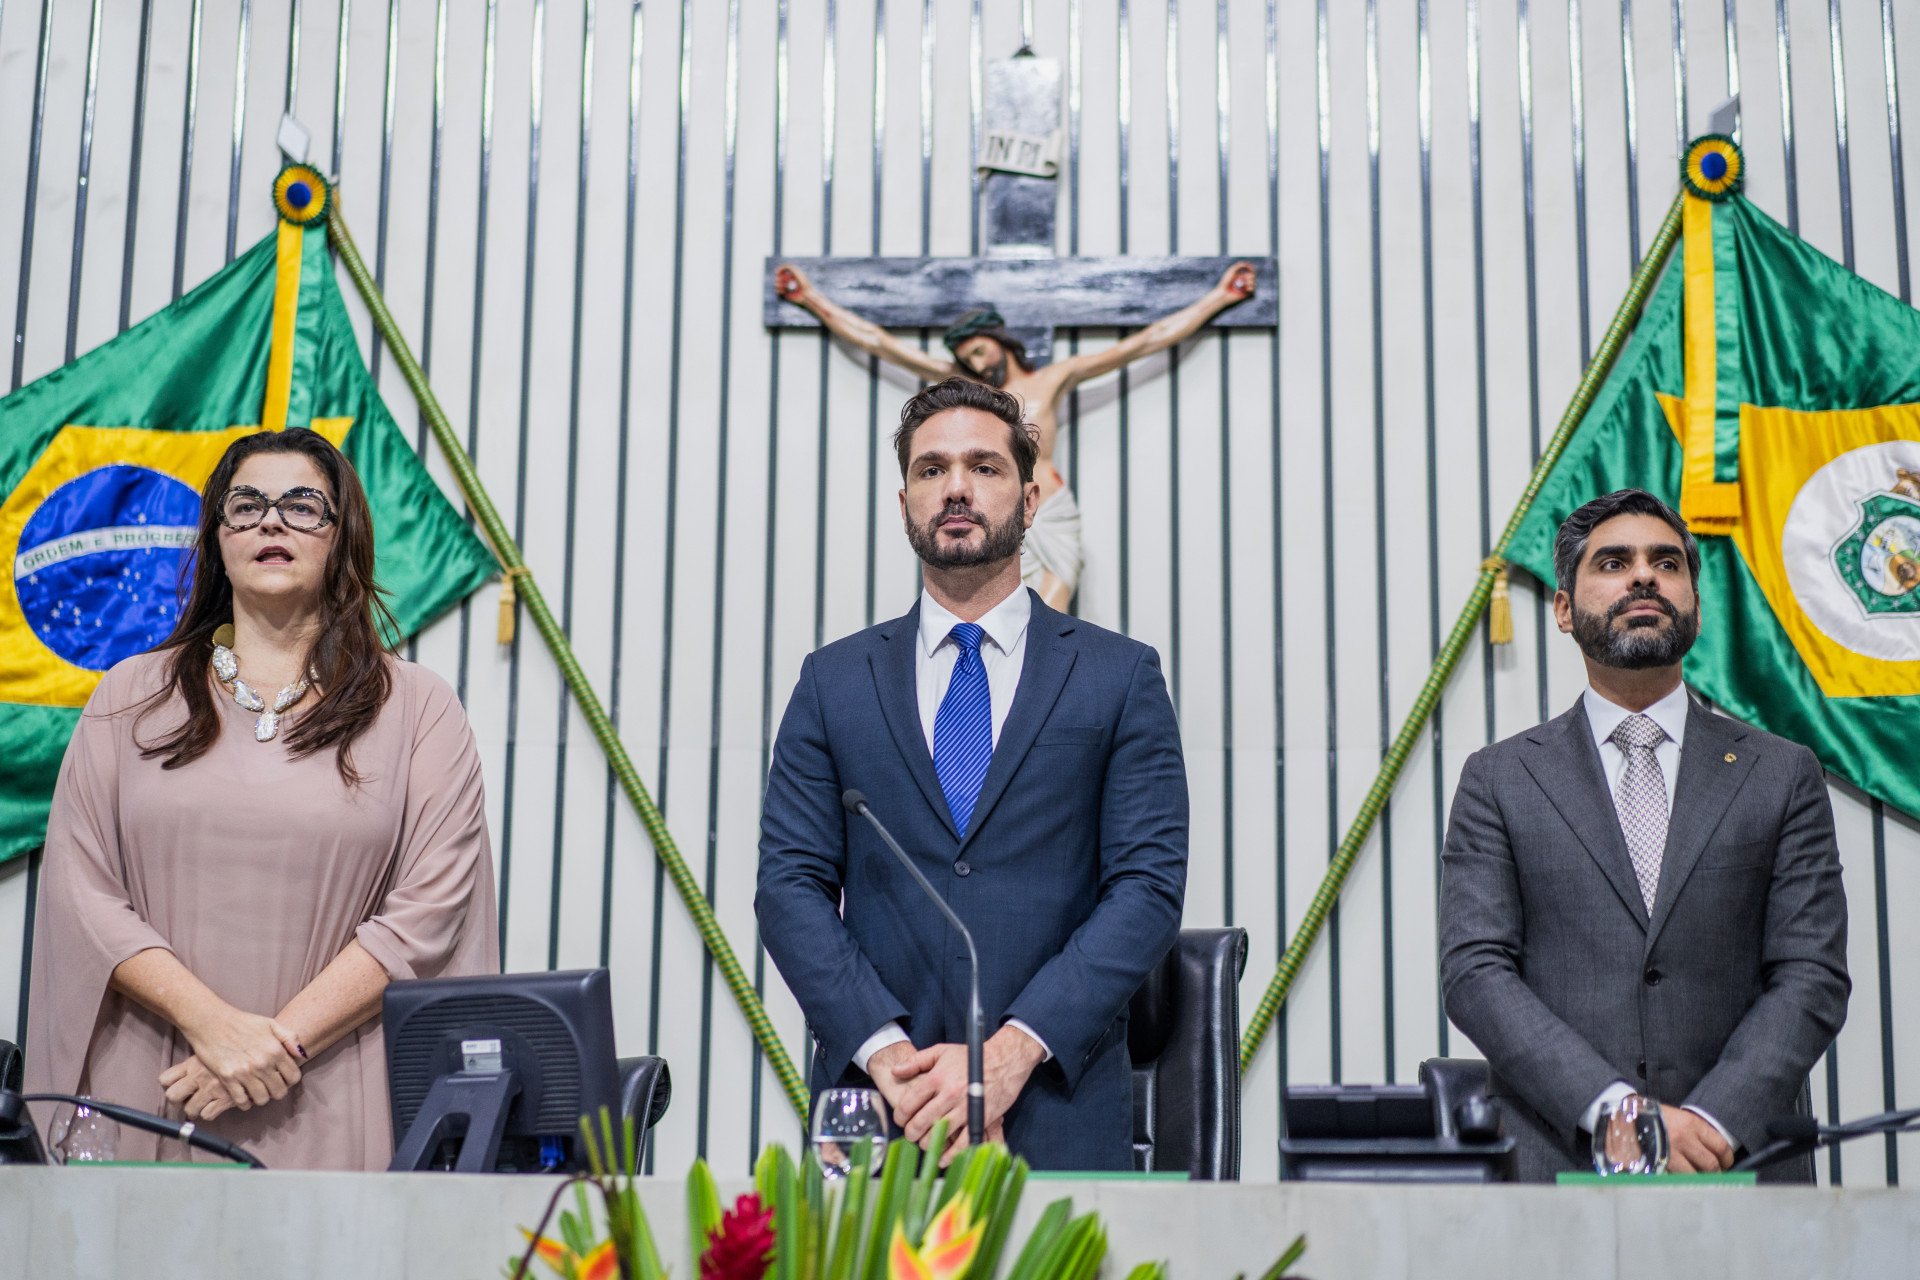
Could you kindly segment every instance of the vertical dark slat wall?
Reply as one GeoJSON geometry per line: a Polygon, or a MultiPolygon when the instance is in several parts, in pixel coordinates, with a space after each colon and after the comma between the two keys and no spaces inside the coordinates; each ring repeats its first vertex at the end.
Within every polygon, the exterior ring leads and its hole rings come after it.
{"type": "MultiPolygon", "coordinates": [[[[1441,648],[1440,539],[1438,397],[1436,387],[1435,328],[1432,68],[1430,0],[1418,0],[1418,99],[1421,207],[1422,343],[1426,505],[1429,657],[1437,656],[1441,648]]],[[[1438,699],[1432,713],[1430,735],[1432,802],[1432,839],[1434,883],[1438,885],[1447,811],[1446,773],[1443,753],[1446,704],[1438,699]]],[[[1436,1042],[1440,1056],[1449,1056],[1451,1028],[1439,993],[1438,900],[1433,903],[1436,923],[1433,971],[1436,1012],[1436,1042]]]]}
{"type": "MultiPolygon", "coordinates": [[[[1856,269],[1853,216],[1853,200],[1844,61],[1838,0],[1827,0],[1828,40],[1834,112],[1834,133],[1839,205],[1842,263],[1850,272],[1856,269]]],[[[1841,1123],[1841,1077],[1837,1047],[1830,1046],[1825,1058],[1828,1124],[1841,1123]]],[[[1828,1149],[1829,1176],[1833,1186],[1843,1185],[1844,1154],[1842,1146],[1837,1143],[1828,1149]]],[[[1877,819],[1879,806],[1875,803],[1873,816],[1877,819]]]]}
{"type": "Polygon", "coordinates": [[[1630,264],[1636,271],[1640,262],[1639,160],[1637,98],[1633,26],[1633,0],[1619,0],[1620,26],[1620,49],[1622,69],[1623,136],[1626,162],[1626,215],[1630,264]]]}
{"type": "MultiPolygon", "coordinates": [[[[530,35],[527,173],[521,314],[512,536],[523,549],[527,542],[528,474],[540,174],[543,115],[546,0],[533,0],[530,35]]],[[[498,838],[501,865],[500,888],[501,957],[508,966],[508,909],[513,897],[512,855],[515,847],[520,694],[526,628],[516,626],[508,651],[505,741],[502,789],[502,814],[498,838]]]]}
{"type": "MultiPolygon", "coordinates": [[[[766,778],[771,764],[775,707],[773,659],[776,609],[776,574],[779,561],[780,417],[782,331],[774,330],[768,337],[768,444],[766,464],[766,531],[763,554],[759,778],[766,778]]],[[[789,116],[789,0],[779,0],[775,52],[774,165],[772,194],[771,251],[777,259],[784,251],[786,174],[789,116]]],[[[763,1097],[766,1084],[762,1051],[756,1039],[750,1051],[750,1100],[747,1160],[751,1165],[760,1148],[763,1097]]],[[[765,997],[767,952],[756,921],[754,943],[754,990],[765,997]]]]}
{"type": "MultiPolygon", "coordinates": [[[[1268,423],[1270,516],[1269,525],[1272,584],[1273,763],[1273,800],[1275,824],[1274,875],[1275,889],[1273,954],[1276,964],[1285,951],[1289,923],[1287,886],[1288,846],[1286,817],[1287,771],[1285,549],[1281,391],[1281,328],[1278,323],[1268,339],[1269,395],[1268,423]]],[[[1267,246],[1268,255],[1277,257],[1280,250],[1279,26],[1276,0],[1266,0],[1264,14],[1267,246]]],[[[1289,1077],[1290,1007],[1283,1007],[1272,1034],[1276,1065],[1273,1101],[1276,1114],[1289,1077]]],[[[1284,281],[1279,286],[1283,301],[1287,290],[1284,281]]]]}
{"type": "MultiPolygon", "coordinates": [[[[1897,57],[1892,0],[1880,0],[1880,23],[1896,253],[1897,293],[1903,303],[1912,303],[1904,175],[1904,160],[1897,57]]],[[[1886,817],[1884,805],[1876,799],[1871,805],[1874,853],[1877,960],[1879,967],[1879,1004],[1883,1094],[1881,1103],[1888,1111],[1897,1107],[1891,944],[1886,859],[1886,817]]],[[[1886,1181],[1888,1186],[1899,1186],[1898,1139],[1889,1133],[1885,1140],[1886,1181]]]]}
{"type": "MultiPolygon", "coordinates": [[[[240,178],[245,128],[245,117],[252,24],[252,0],[241,0],[238,22],[238,31],[230,141],[228,196],[224,261],[231,262],[235,256],[240,194],[240,178]]],[[[297,44],[290,43],[288,59],[287,104],[291,106],[295,83],[293,72],[297,55],[297,44]]],[[[298,24],[297,0],[293,0],[293,20],[290,24],[293,40],[297,41],[298,24]]]]}
{"type": "MultiPolygon", "coordinates": [[[[1220,551],[1221,728],[1222,829],[1221,836],[1222,891],[1221,922],[1231,925],[1235,919],[1235,792],[1233,576],[1232,429],[1230,359],[1232,344],[1226,330],[1213,336],[1219,349],[1220,551]]],[[[1228,0],[1218,0],[1216,11],[1216,139],[1218,174],[1218,253],[1230,254],[1230,90],[1228,0]]]]}
{"type": "MultiPolygon", "coordinates": [[[[579,484],[583,330],[586,293],[588,208],[591,153],[595,0],[584,0],[582,7],[579,110],[570,351],[568,381],[567,457],[563,522],[562,598],[561,627],[570,636],[574,634],[575,562],[579,484]]],[[[549,885],[547,968],[559,968],[569,736],[572,720],[572,697],[564,681],[557,691],[552,852],[549,885]]]]}
{"type": "Polygon", "coordinates": [[[141,166],[144,144],[147,89],[151,62],[151,47],[153,0],[142,0],[134,93],[134,112],[130,132],[130,145],[118,325],[118,331],[125,331],[131,323],[132,280],[138,218],[141,166]]]}
{"type": "MultiPolygon", "coordinates": [[[[1392,738],[1389,672],[1389,587],[1385,360],[1381,207],[1381,111],[1378,0],[1366,0],[1366,81],[1370,288],[1370,330],[1375,576],[1375,637],[1378,671],[1376,688],[1378,753],[1384,759],[1392,738]]],[[[1390,802],[1377,821],[1381,866],[1381,1009],[1384,1079],[1395,1081],[1396,1044],[1394,973],[1393,872],[1393,808],[1390,802]]]]}
{"type": "MultiPolygon", "coordinates": [[[[705,893],[710,906],[714,904],[718,886],[718,825],[719,821],[728,495],[730,381],[734,230],[734,188],[737,133],[739,0],[731,0],[728,12],[725,85],[724,182],[719,347],[716,480],[717,502],[713,548],[713,607],[705,858],[705,893]]],[[[712,956],[703,952],[701,959],[701,1021],[696,1150],[701,1159],[707,1157],[714,1005],[712,956]]]]}
{"type": "MultiPolygon", "coordinates": [[[[1336,599],[1335,465],[1334,461],[1335,415],[1333,383],[1331,175],[1331,75],[1329,59],[1328,0],[1317,0],[1315,35],[1317,123],[1320,414],[1322,542],[1323,670],[1326,687],[1325,761],[1326,765],[1326,859],[1331,862],[1341,838],[1338,781],[1338,649],[1336,599]]],[[[1342,1080],[1341,907],[1336,902],[1328,916],[1324,942],[1329,974],[1329,1056],[1331,1080],[1342,1080]]]]}
{"type": "MultiPolygon", "coordinates": [[[[677,569],[680,432],[679,414],[683,348],[681,318],[683,301],[688,127],[692,81],[692,0],[682,0],[679,12],[679,51],[676,105],[676,173],[674,189],[672,280],[668,399],[664,560],[662,579],[662,661],[659,711],[657,780],[654,795],[663,816],[669,815],[668,801],[675,601],[674,585],[677,569]]],[[[660,1053],[666,892],[664,867],[655,859],[654,869],[648,1053],[660,1053]]],[[[648,1172],[652,1172],[653,1151],[650,1143],[648,1172]]]]}

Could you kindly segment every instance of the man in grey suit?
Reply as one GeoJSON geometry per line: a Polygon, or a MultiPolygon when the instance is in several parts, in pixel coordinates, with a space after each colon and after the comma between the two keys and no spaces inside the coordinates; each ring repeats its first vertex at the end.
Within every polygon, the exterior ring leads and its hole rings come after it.
{"type": "MultiPolygon", "coordinates": [[[[1848,994],[1845,899],[1829,801],[1818,762],[1806,748],[1708,712],[1686,694],[1680,663],[1699,633],[1699,551],[1681,516],[1650,494],[1627,489],[1590,501],[1567,518],[1555,540],[1556,622],[1581,645],[1590,684],[1579,701],[1556,719],[1477,752],[1464,765],[1442,856],[1442,985],[1447,1015],[1489,1058],[1492,1092],[1516,1138],[1521,1180],[1549,1181],[1557,1171],[1590,1168],[1589,1138],[1603,1105],[1634,1094],[1659,1100],[1670,1136],[1671,1170],[1717,1172],[1768,1141],[1767,1121],[1793,1111],[1811,1068],[1843,1025],[1848,994]]],[[[1811,1182],[1812,1160],[1806,1156],[1761,1176],[1811,1182]]]]}

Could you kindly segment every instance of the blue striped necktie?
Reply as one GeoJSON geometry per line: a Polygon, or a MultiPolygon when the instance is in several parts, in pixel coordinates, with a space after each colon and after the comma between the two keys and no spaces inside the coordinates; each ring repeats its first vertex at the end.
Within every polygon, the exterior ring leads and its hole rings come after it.
{"type": "Polygon", "coordinates": [[[993,753],[992,716],[989,686],[980,651],[984,630],[978,623],[958,623],[949,634],[959,652],[947,691],[936,715],[934,729],[934,766],[958,833],[964,837],[993,753]]]}

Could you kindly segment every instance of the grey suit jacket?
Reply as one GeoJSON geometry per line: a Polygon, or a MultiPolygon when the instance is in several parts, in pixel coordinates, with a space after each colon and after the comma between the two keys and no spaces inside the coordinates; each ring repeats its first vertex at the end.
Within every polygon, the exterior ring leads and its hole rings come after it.
{"type": "Polygon", "coordinates": [[[1486,1055],[1520,1145],[1522,1179],[1545,1180],[1558,1168],[1590,1167],[1579,1119],[1593,1099],[1618,1078],[1669,1105],[1694,1105],[1711,1114],[1749,1151],[1765,1145],[1768,1119],[1791,1112],[1809,1071],[1843,1025],[1850,986],[1846,968],[1846,906],[1830,806],[1820,767],[1807,748],[1708,712],[1690,701],[1663,866],[1651,918],[1645,909],[1582,701],[1556,719],[1477,752],[1466,763],[1455,796],[1443,856],[1441,895],[1442,982],[1447,1015],[1486,1055]]]}

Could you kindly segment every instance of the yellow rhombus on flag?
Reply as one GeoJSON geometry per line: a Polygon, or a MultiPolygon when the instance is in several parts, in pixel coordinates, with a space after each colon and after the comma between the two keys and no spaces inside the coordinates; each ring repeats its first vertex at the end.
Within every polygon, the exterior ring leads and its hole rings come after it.
{"type": "Polygon", "coordinates": [[[1553,534],[1568,512],[1596,495],[1629,486],[1647,489],[1677,507],[1702,540],[1702,633],[1685,666],[1687,681],[1727,711],[1812,748],[1830,771],[1909,814],[1920,815],[1920,312],[1856,276],[1794,236],[1738,194],[1739,153],[1725,140],[1703,139],[1690,148],[1681,253],[1670,263],[1633,336],[1513,541],[1510,559],[1551,584],[1553,534]],[[1700,179],[1700,160],[1717,152],[1736,179],[1719,191],[1700,179]]]}

